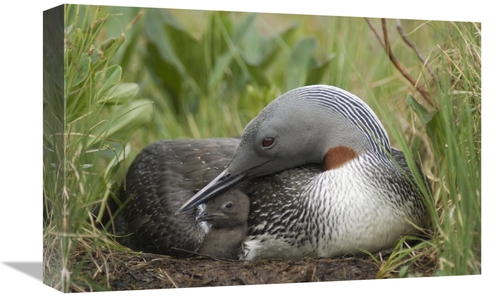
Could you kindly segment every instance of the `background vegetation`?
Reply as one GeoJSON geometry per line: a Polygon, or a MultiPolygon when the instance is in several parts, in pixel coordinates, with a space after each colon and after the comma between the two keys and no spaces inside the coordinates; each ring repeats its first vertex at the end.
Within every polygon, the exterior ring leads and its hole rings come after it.
{"type": "MultiPolygon", "coordinates": [[[[44,282],[63,291],[95,290],[106,289],[106,284],[95,283],[73,259],[74,253],[83,253],[88,257],[96,257],[101,249],[120,249],[99,227],[105,216],[105,200],[114,198],[128,165],[144,146],[159,139],[195,138],[234,136],[241,134],[246,124],[271,101],[287,90],[309,84],[326,84],[338,86],[359,96],[375,110],[388,130],[394,146],[401,148],[409,158],[419,162],[432,183],[429,190],[420,182],[432,211],[432,229],[428,239],[411,248],[402,241],[389,260],[373,260],[380,265],[379,277],[408,276],[407,268],[425,261],[435,275],[480,274],[481,267],[481,24],[470,23],[402,20],[400,34],[397,20],[386,20],[387,36],[392,54],[416,81],[411,84],[389,58],[384,37],[380,20],[357,18],[199,11],[83,6],[67,5],[65,9],[64,76],[65,115],[61,134],[49,132],[57,123],[44,120],[44,282]],[[414,87],[415,83],[429,94],[428,99],[414,87]],[[410,47],[401,36],[407,37],[416,48],[410,47]]],[[[50,91],[44,93],[44,112],[49,111],[50,91]]],[[[45,90],[55,87],[45,84],[45,90]]]]}

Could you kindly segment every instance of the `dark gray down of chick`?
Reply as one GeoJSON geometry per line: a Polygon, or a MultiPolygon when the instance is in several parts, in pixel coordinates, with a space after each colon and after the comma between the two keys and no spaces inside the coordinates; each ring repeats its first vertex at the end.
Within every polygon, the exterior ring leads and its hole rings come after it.
{"type": "Polygon", "coordinates": [[[247,234],[247,222],[249,211],[249,197],[244,193],[235,189],[231,189],[208,202],[205,210],[196,217],[196,221],[204,221],[211,224],[210,230],[206,235],[198,253],[199,254],[210,256],[223,259],[238,259],[238,255],[240,251],[242,242],[245,238],[247,234]]]}

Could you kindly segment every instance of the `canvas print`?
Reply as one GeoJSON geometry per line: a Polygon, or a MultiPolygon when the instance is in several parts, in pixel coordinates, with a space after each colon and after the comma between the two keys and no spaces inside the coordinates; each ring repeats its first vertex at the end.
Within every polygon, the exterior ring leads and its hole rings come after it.
{"type": "Polygon", "coordinates": [[[68,4],[44,11],[43,77],[44,149],[43,226],[43,283],[63,292],[81,292],[342,281],[395,278],[417,278],[481,274],[481,23],[465,22],[283,14],[78,5],[68,4]]]}

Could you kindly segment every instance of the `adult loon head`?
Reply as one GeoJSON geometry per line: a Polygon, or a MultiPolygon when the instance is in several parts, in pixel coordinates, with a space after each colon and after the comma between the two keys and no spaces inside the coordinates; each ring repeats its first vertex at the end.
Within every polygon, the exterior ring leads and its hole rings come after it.
{"type": "Polygon", "coordinates": [[[289,91],[272,102],[255,118],[246,126],[239,145],[229,166],[218,176],[189,200],[180,208],[179,212],[189,210],[219,194],[244,179],[268,175],[287,169],[307,164],[322,164],[324,171],[336,168],[350,160],[366,153],[370,153],[381,158],[386,158],[391,149],[387,133],[376,115],[364,102],[354,95],[337,87],[322,85],[313,85],[299,88],[289,91]]]}

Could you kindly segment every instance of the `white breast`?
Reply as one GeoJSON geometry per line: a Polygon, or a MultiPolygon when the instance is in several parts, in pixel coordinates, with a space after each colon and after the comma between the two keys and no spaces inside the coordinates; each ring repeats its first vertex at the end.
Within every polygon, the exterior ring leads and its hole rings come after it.
{"type": "Polygon", "coordinates": [[[365,160],[361,157],[335,170],[326,171],[312,180],[304,190],[304,194],[309,198],[308,205],[318,218],[318,223],[312,226],[313,233],[318,232],[319,236],[317,242],[317,256],[324,257],[338,256],[347,253],[355,253],[362,249],[374,252],[391,247],[400,236],[415,231],[414,227],[408,222],[404,212],[396,206],[396,201],[402,201],[401,197],[386,186],[388,180],[381,178],[381,172],[366,171],[365,160]]]}
{"type": "Polygon", "coordinates": [[[360,156],[358,158],[337,169],[324,172],[313,178],[304,188],[302,194],[296,199],[304,199],[304,211],[297,222],[289,222],[297,225],[295,237],[300,238],[308,236],[312,239],[310,243],[297,247],[293,242],[278,238],[273,235],[262,235],[247,239],[244,244],[244,254],[241,259],[250,260],[256,258],[294,258],[304,256],[333,257],[349,253],[359,253],[361,249],[375,252],[391,247],[402,234],[408,234],[416,230],[408,221],[400,206],[396,207],[395,201],[401,200],[398,194],[383,185],[388,181],[382,178],[380,172],[372,173],[366,170],[364,157],[360,156]]]}

